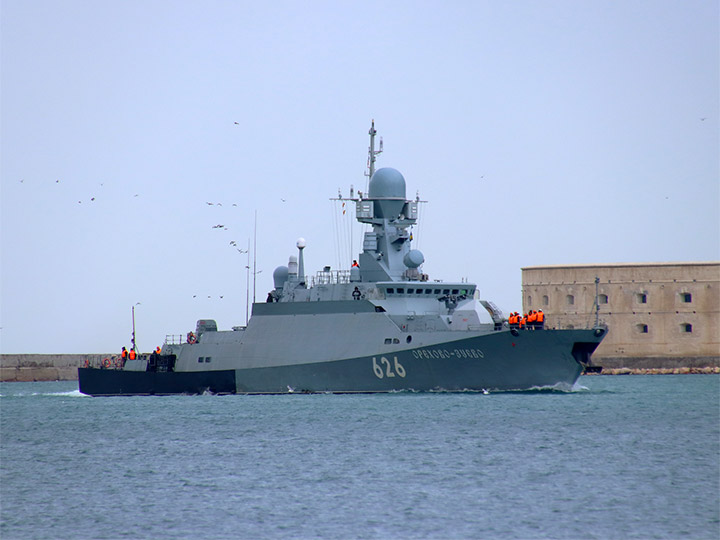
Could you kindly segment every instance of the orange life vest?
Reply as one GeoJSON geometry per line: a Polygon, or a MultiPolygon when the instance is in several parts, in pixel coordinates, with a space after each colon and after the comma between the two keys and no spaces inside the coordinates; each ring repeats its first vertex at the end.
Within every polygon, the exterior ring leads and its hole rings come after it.
{"type": "Polygon", "coordinates": [[[533,311],[531,311],[530,315],[529,315],[527,320],[531,323],[536,322],[537,318],[537,313],[533,311]]]}
{"type": "Polygon", "coordinates": [[[121,355],[121,356],[124,360],[127,356],[128,354],[128,351],[125,349],[123,349],[121,355]]]}
{"type": "Polygon", "coordinates": [[[129,351],[129,359],[131,360],[135,360],[136,356],[136,353],[134,349],[129,351]]]}
{"type": "Polygon", "coordinates": [[[544,322],[544,313],[541,311],[537,313],[537,322],[541,323],[544,322]]]}

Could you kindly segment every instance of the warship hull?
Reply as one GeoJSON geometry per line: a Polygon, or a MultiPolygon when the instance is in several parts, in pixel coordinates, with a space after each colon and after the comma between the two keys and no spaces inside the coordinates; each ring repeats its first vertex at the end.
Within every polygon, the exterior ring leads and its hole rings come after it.
{"type": "MultiPolygon", "coordinates": [[[[267,367],[251,367],[228,370],[150,372],[89,368],[79,368],[79,391],[92,396],[194,394],[206,393],[223,394],[358,393],[409,391],[429,392],[434,391],[504,391],[549,388],[570,389],[577,380],[603,336],[598,330],[580,330],[504,331],[426,346],[389,351],[381,351],[369,356],[324,361],[297,363],[267,367]]],[[[242,358],[236,358],[237,365],[242,365],[242,358]]]]}
{"type": "Polygon", "coordinates": [[[374,121],[369,132],[368,189],[332,199],[342,204],[344,217],[346,203],[355,202],[355,220],[369,228],[363,233],[362,251],[347,270],[334,270],[327,265],[313,277],[305,275],[303,254],[307,244],[302,237],[295,242],[299,253],[273,271],[273,286],[265,303],[253,303],[252,314],[246,325],[233,327],[232,331],[218,331],[215,320],[198,320],[195,332],[167,338],[162,348],[149,357],[136,358],[133,317],[132,359],[116,365],[108,359],[102,366],[79,369],[79,391],[91,395],[121,395],[223,393],[266,394],[291,393],[362,393],[408,391],[505,391],[560,387],[568,390],[574,385],[607,331],[597,321],[593,329],[545,329],[544,313],[531,310],[521,321],[512,322],[490,301],[480,299],[476,285],[467,281],[432,280],[423,270],[424,253],[411,247],[419,214],[420,196],[407,200],[405,179],[399,171],[388,167],[375,170],[375,134],[374,121]]]}

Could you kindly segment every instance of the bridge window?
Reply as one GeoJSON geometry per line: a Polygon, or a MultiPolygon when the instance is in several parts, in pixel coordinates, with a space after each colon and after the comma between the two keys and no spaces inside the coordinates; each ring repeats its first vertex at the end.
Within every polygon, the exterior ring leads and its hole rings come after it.
{"type": "Polygon", "coordinates": [[[457,289],[453,289],[452,292],[453,295],[455,295],[459,294],[459,290],[457,289]]]}
{"type": "Polygon", "coordinates": [[[434,294],[440,294],[441,292],[441,290],[439,289],[434,289],[434,294]]]}
{"type": "Polygon", "coordinates": [[[415,292],[414,289],[408,289],[408,294],[413,294],[415,292]]]}
{"type": "Polygon", "coordinates": [[[423,290],[421,289],[416,289],[416,294],[422,294],[423,292],[423,290]]]}
{"type": "Polygon", "coordinates": [[[388,288],[387,290],[387,294],[394,294],[394,288],[388,288]]]}
{"type": "Polygon", "coordinates": [[[432,294],[432,289],[425,289],[425,294],[432,294]]]}
{"type": "Polygon", "coordinates": [[[397,291],[398,294],[404,294],[404,288],[398,288],[397,291]]]}
{"type": "Polygon", "coordinates": [[[450,294],[450,289],[444,289],[443,292],[444,295],[446,295],[450,294]]]}

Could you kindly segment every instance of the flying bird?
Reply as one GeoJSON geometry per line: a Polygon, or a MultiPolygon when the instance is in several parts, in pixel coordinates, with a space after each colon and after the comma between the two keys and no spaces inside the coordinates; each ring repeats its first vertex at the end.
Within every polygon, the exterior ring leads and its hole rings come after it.
{"type": "Polygon", "coordinates": [[[219,224],[214,226],[211,228],[216,229],[223,228],[225,226],[221,224],[219,224]]]}
{"type": "Polygon", "coordinates": [[[239,122],[235,121],[234,123],[235,125],[239,125],[239,122]]]}
{"type": "Polygon", "coordinates": [[[211,206],[215,203],[208,202],[206,202],[206,204],[211,206]]]}

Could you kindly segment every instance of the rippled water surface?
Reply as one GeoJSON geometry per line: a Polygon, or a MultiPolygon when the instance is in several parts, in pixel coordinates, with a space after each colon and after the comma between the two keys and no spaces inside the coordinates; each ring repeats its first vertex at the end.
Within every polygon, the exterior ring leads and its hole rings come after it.
{"type": "Polygon", "coordinates": [[[545,538],[720,538],[720,376],[716,375],[584,376],[575,392],[346,395],[200,396],[91,398],[78,393],[76,383],[0,383],[0,538],[545,538]]]}

